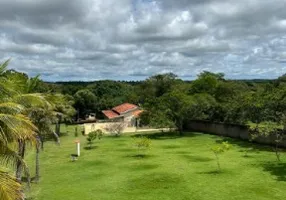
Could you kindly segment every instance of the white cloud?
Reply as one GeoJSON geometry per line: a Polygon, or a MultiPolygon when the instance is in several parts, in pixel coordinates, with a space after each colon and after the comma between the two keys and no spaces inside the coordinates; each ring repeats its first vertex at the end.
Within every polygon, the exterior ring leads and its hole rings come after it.
{"type": "Polygon", "coordinates": [[[285,73],[286,53],[286,4],[285,0],[240,0],[119,0],[87,0],[83,1],[71,0],[41,0],[37,1],[27,0],[0,0],[0,61],[12,57],[11,67],[34,75],[38,73],[43,74],[44,80],[92,80],[105,78],[122,79],[141,79],[156,73],[173,72],[185,78],[192,78],[201,71],[206,70],[226,73],[227,77],[238,78],[273,78],[285,73]]]}

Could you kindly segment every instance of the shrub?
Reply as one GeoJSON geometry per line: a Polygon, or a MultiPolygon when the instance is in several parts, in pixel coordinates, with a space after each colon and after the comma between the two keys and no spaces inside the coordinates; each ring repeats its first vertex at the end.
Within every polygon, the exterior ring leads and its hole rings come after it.
{"type": "Polygon", "coordinates": [[[87,137],[86,140],[87,138],[87,144],[89,145],[89,149],[93,148],[92,147],[92,145],[96,139],[101,140],[103,136],[103,134],[102,130],[98,129],[98,130],[90,132],[87,137]]]}
{"type": "Polygon", "coordinates": [[[92,147],[92,143],[93,145],[94,141],[96,138],[97,137],[96,132],[90,132],[87,137],[86,139],[87,141],[88,146],[89,144],[89,149],[93,148],[92,147]]]}
{"type": "Polygon", "coordinates": [[[213,147],[211,149],[215,155],[217,163],[218,169],[218,171],[221,171],[220,163],[219,159],[219,155],[230,149],[231,145],[227,142],[222,142],[221,144],[213,147]]]}
{"type": "Polygon", "coordinates": [[[138,151],[138,155],[140,155],[140,153],[144,150],[146,150],[150,148],[151,144],[151,140],[149,138],[145,137],[140,137],[134,140],[136,141],[134,142],[135,146],[136,147],[138,151]]]}

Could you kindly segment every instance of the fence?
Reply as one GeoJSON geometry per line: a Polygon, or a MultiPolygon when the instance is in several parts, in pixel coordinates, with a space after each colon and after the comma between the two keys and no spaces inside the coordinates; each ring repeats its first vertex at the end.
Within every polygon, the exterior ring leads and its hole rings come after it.
{"type": "MultiPolygon", "coordinates": [[[[194,131],[198,132],[207,133],[234,138],[236,138],[249,141],[251,139],[251,135],[247,126],[241,125],[219,123],[217,123],[206,121],[190,121],[185,125],[185,129],[190,131],[194,131]]],[[[275,145],[275,136],[273,135],[269,135],[268,137],[260,136],[253,139],[253,143],[254,142],[261,144],[271,145],[275,145]]],[[[284,139],[280,144],[281,147],[285,147],[286,149],[286,138],[284,138],[284,139]]]]}

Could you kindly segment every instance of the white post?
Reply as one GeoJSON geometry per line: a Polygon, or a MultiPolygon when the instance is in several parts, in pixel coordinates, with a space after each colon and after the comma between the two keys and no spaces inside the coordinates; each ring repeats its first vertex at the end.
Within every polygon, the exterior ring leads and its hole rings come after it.
{"type": "Polygon", "coordinates": [[[80,142],[77,142],[77,155],[80,156],[80,142]]]}
{"type": "Polygon", "coordinates": [[[80,156],[80,140],[78,139],[76,140],[75,141],[76,145],[77,155],[80,156]]]}

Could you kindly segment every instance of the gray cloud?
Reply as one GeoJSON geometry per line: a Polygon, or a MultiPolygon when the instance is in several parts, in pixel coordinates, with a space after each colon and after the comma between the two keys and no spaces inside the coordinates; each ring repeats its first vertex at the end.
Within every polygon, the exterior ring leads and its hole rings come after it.
{"type": "Polygon", "coordinates": [[[13,0],[0,0],[0,62],[12,57],[10,68],[26,72],[33,76],[39,73],[46,80],[52,81],[69,80],[124,79],[142,79],[156,73],[173,72],[186,79],[193,78],[204,69],[216,72],[223,72],[230,78],[273,78],[285,73],[286,53],[286,0],[240,0],[119,0],[86,0],[82,1],[74,0],[13,0]]]}

